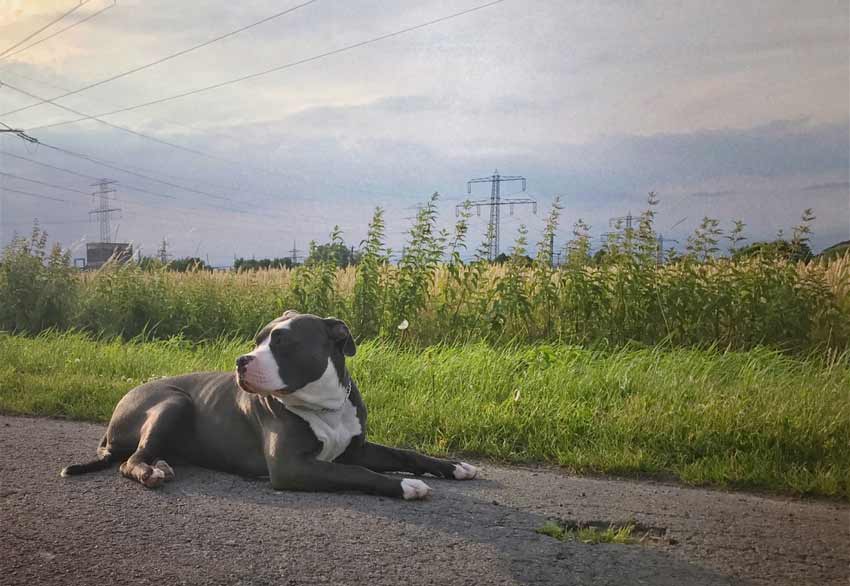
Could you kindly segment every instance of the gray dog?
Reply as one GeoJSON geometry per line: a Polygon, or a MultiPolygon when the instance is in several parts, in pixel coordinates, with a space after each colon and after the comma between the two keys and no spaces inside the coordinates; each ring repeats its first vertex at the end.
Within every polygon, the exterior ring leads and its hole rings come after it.
{"type": "Polygon", "coordinates": [[[236,372],[196,373],[153,381],[132,389],[118,403],[97,452],[98,458],[88,463],[68,466],[62,472],[63,477],[104,469],[121,460],[120,473],[152,489],[175,476],[165,457],[250,477],[269,476],[274,489],[314,491],[358,491],[408,499],[428,498],[432,489],[421,480],[388,476],[381,472],[396,471],[461,480],[476,478],[478,469],[466,463],[443,460],[366,441],[366,407],[345,366],[345,357],[355,355],[355,344],[347,325],[341,320],[288,311],[264,327],[255,340],[255,350],[236,359],[236,372]]]}

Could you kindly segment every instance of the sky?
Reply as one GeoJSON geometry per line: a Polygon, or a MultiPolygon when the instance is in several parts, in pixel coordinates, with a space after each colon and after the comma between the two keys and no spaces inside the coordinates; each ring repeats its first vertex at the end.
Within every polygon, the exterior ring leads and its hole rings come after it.
{"type": "MultiPolygon", "coordinates": [[[[779,229],[788,234],[806,207],[815,210],[813,249],[850,239],[850,4],[846,0],[681,2],[508,0],[365,45],[347,47],[487,4],[487,0],[330,0],[185,2],[119,0],[0,0],[0,122],[38,139],[41,145],[0,133],[0,243],[29,231],[34,218],[76,257],[84,257],[85,243],[99,240],[99,225],[89,213],[99,203],[90,195],[98,178],[116,180],[110,228],[113,240],[133,242],[145,254],[154,254],[164,238],[173,257],[201,256],[222,267],[237,258],[289,256],[293,244],[304,253],[310,240],[325,241],[336,224],[349,244],[360,244],[375,206],[385,208],[389,245],[399,251],[417,205],[438,191],[441,227],[455,224],[455,207],[467,198],[489,199],[489,184],[476,183],[467,194],[467,180],[498,173],[527,177],[527,192],[517,183],[502,184],[503,196],[533,198],[539,206],[503,207],[501,250],[508,250],[520,224],[528,226],[533,250],[554,197],[564,206],[556,246],[564,246],[577,218],[589,223],[597,245],[611,218],[642,211],[648,191],[659,195],[656,228],[680,247],[705,215],[719,219],[725,229],[743,219],[750,241],[774,238],[779,229]],[[291,12],[208,45],[54,102],[89,116],[155,101],[159,103],[88,120],[49,103],[12,113],[39,100],[58,96],[170,56],[291,8],[291,12]],[[162,99],[283,66],[274,72],[167,101],[162,99]],[[8,49],[76,6],[76,10],[21,45],[8,49]]],[[[472,217],[470,252],[482,239],[489,212],[472,217]]]]}

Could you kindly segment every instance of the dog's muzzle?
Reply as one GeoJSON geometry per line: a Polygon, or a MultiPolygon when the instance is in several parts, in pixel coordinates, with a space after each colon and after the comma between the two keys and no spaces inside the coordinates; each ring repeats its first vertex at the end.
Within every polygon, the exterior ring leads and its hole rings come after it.
{"type": "Polygon", "coordinates": [[[247,367],[250,362],[254,360],[254,356],[248,355],[244,355],[237,358],[236,362],[237,380],[238,386],[247,392],[256,392],[244,381],[247,371],[247,367]]]}

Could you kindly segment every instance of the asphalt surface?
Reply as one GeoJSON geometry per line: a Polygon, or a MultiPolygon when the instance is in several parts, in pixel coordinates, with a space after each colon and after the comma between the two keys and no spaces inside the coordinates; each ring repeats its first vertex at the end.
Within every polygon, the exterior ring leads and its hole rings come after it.
{"type": "Polygon", "coordinates": [[[412,502],[355,494],[316,494],[276,492],[266,483],[191,467],[175,467],[177,479],[155,491],[118,476],[117,469],[61,479],[59,469],[92,456],[104,427],[56,420],[0,417],[0,584],[167,584],[366,584],[370,586],[431,584],[661,584],[695,586],[713,584],[850,585],[850,506],[842,503],[794,500],[687,488],[668,484],[573,477],[551,468],[519,468],[482,464],[483,479],[465,482],[426,479],[435,492],[429,501],[412,502]],[[534,531],[551,519],[606,522],[636,521],[653,535],[641,544],[620,545],[561,542],[534,531]]]}

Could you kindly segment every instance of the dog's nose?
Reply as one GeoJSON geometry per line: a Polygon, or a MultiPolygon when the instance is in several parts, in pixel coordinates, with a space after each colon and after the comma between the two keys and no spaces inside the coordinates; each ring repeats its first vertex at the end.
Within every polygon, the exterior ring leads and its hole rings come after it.
{"type": "Polygon", "coordinates": [[[236,362],[237,368],[239,372],[244,372],[247,366],[255,357],[248,355],[244,355],[237,358],[236,362]]]}

